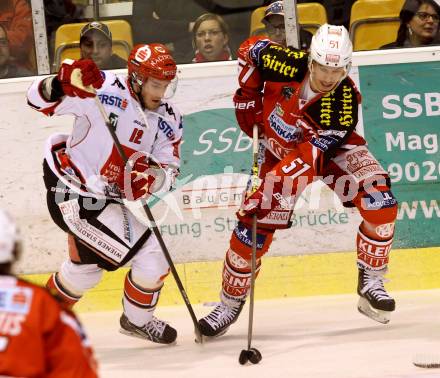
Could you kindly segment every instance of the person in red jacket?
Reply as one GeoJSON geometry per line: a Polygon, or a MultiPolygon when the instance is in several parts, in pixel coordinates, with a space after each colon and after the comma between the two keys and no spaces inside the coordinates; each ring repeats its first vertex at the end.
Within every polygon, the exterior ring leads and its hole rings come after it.
{"type": "Polygon", "coordinates": [[[383,284],[394,233],[394,224],[397,214],[397,202],[391,191],[388,174],[368,150],[365,140],[354,131],[358,122],[358,109],[361,99],[359,92],[348,75],[351,66],[352,45],[345,27],[326,24],[320,27],[312,39],[310,53],[279,45],[267,39],[252,38],[242,43],[238,54],[240,87],[234,97],[236,116],[239,125],[248,135],[252,135],[253,126],[258,125],[260,134],[259,171],[260,185],[256,191],[251,191],[250,185],[245,199],[238,213],[239,222],[232,234],[224,263],[221,301],[210,314],[199,320],[200,329],[205,336],[217,336],[223,334],[237,319],[249,292],[251,275],[250,260],[252,249],[252,216],[257,215],[257,274],[261,264],[261,257],[269,250],[275,230],[290,228],[290,220],[296,200],[307,185],[319,179],[325,182],[339,197],[346,206],[357,207],[363,220],[356,235],[358,276],[359,311],[379,322],[388,323],[390,312],[395,310],[395,302],[386,291],[383,284]]]}
{"type": "Polygon", "coordinates": [[[46,289],[25,281],[14,276],[11,272],[14,262],[18,260],[20,252],[20,246],[17,229],[11,217],[4,211],[0,209],[0,376],[21,377],[70,378],[97,378],[96,364],[90,344],[81,325],[73,313],[61,305],[46,289]]]}
{"type": "Polygon", "coordinates": [[[3,25],[7,32],[7,36],[12,57],[16,59],[21,64],[25,65],[28,60],[29,53],[33,48],[33,28],[31,8],[27,0],[2,0],[0,3],[0,24],[3,25]]]}

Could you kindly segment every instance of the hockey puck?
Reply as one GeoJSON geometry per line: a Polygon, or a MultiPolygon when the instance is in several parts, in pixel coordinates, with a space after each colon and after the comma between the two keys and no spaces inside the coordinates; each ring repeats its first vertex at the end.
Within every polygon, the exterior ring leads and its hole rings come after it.
{"type": "Polygon", "coordinates": [[[262,356],[260,352],[260,351],[255,348],[250,348],[248,352],[248,356],[249,360],[252,364],[257,364],[262,360],[262,356]]]}
{"type": "Polygon", "coordinates": [[[249,359],[248,358],[248,351],[246,350],[242,350],[239,357],[239,362],[242,366],[243,365],[247,363],[249,359]]]}
{"type": "Polygon", "coordinates": [[[255,348],[251,348],[248,350],[242,350],[239,357],[239,362],[242,366],[248,362],[252,363],[253,364],[257,364],[262,360],[262,356],[260,352],[255,348]]]}

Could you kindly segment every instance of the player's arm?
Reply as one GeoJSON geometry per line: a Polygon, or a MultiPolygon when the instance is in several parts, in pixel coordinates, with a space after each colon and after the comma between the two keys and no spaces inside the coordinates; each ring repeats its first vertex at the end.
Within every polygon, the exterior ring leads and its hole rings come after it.
{"type": "MultiPolygon", "coordinates": [[[[238,52],[239,59],[256,69],[260,77],[261,85],[266,81],[281,82],[287,82],[294,81],[301,82],[304,78],[308,69],[308,54],[304,51],[282,46],[267,39],[251,37],[242,43],[238,52]]],[[[243,75],[240,79],[240,85],[246,82],[243,75]]]]}
{"type": "Polygon", "coordinates": [[[67,98],[88,98],[96,96],[96,89],[100,88],[104,82],[101,72],[92,60],[72,60],[68,59],[63,62],[57,75],[44,78],[40,78],[34,81],[27,93],[28,105],[35,109],[47,115],[60,114],[75,113],[71,108],[70,112],[59,105],[67,98]]]}
{"type": "Polygon", "coordinates": [[[302,81],[307,71],[307,64],[308,58],[307,54],[303,51],[285,48],[265,38],[259,37],[251,37],[242,43],[238,51],[239,75],[238,80],[240,87],[236,92],[233,99],[237,121],[240,127],[248,136],[252,137],[252,129],[255,124],[261,126],[263,122],[262,116],[263,110],[262,100],[263,96],[262,92],[265,81],[285,82],[294,81],[302,81]]]}
{"type": "Polygon", "coordinates": [[[248,136],[252,137],[253,127],[255,124],[262,127],[263,121],[262,115],[263,103],[262,105],[264,81],[261,76],[258,69],[254,65],[248,58],[250,48],[256,43],[260,41],[269,41],[262,37],[252,37],[243,42],[238,51],[237,57],[239,68],[238,82],[240,87],[236,91],[233,98],[237,122],[240,127],[248,136]]]}
{"type": "Polygon", "coordinates": [[[163,170],[162,182],[153,193],[157,195],[169,191],[174,184],[175,180],[179,173],[179,169],[181,164],[180,153],[181,144],[184,126],[183,125],[183,118],[178,110],[173,106],[170,114],[166,116],[168,117],[159,122],[165,122],[164,126],[159,126],[157,138],[153,146],[152,154],[154,158],[163,170]]]}

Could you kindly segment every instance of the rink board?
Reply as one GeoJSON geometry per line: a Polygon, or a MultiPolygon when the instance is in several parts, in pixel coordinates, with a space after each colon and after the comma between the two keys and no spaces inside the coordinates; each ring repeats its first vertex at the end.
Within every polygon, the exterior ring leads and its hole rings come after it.
{"type": "MultiPolygon", "coordinates": [[[[223,258],[235,220],[235,214],[249,169],[251,156],[250,142],[241,132],[235,122],[231,96],[236,87],[236,62],[220,62],[203,65],[179,65],[179,85],[174,101],[185,116],[185,137],[182,149],[183,165],[178,187],[167,199],[170,211],[167,219],[159,219],[165,202],[154,205],[152,209],[175,262],[184,265],[187,271],[194,261],[204,261],[209,267],[223,258]]],[[[401,202],[396,230],[395,248],[435,247],[440,245],[440,211],[438,202],[440,167],[438,148],[438,129],[434,122],[438,118],[440,95],[437,88],[440,51],[436,47],[400,51],[387,51],[355,53],[353,76],[365,94],[363,116],[359,131],[367,136],[371,148],[385,167],[401,168],[402,173],[392,189],[401,202]],[[424,62],[424,77],[419,76],[416,62],[424,62]],[[386,102],[385,98],[391,95],[400,97],[399,103],[395,98],[386,102]],[[398,104],[402,115],[394,118],[398,104]],[[422,142],[420,149],[415,136],[422,142]],[[405,132],[405,138],[397,136],[405,132]],[[416,169],[427,169],[418,173],[416,169]],[[396,64],[403,61],[409,64],[396,64]]],[[[1,80],[0,91],[3,116],[0,134],[2,156],[0,190],[1,207],[8,209],[17,219],[24,242],[24,255],[18,267],[20,273],[43,273],[57,270],[67,254],[66,235],[53,224],[46,207],[41,165],[45,140],[54,132],[70,132],[72,117],[45,117],[26,106],[24,96],[32,78],[1,80]]],[[[301,198],[302,207],[295,209],[292,229],[277,233],[269,255],[293,261],[307,259],[332,262],[345,252],[355,250],[355,238],[360,219],[356,211],[342,208],[325,188],[320,195],[312,194],[317,185],[310,188],[310,195],[301,198]]],[[[347,268],[354,265],[354,253],[347,253],[347,268]]],[[[139,207],[135,210],[138,217],[146,219],[139,207]]]]}
{"type": "MultiPolygon", "coordinates": [[[[285,297],[292,297],[339,294],[352,294],[356,292],[357,278],[356,259],[355,252],[350,253],[335,253],[311,255],[272,257],[264,257],[256,287],[256,299],[271,299],[285,297]]],[[[440,248],[424,248],[422,249],[404,249],[392,251],[390,263],[390,271],[387,277],[391,281],[385,285],[390,291],[415,290],[425,290],[440,287],[440,248]]],[[[176,265],[179,276],[191,302],[195,304],[207,302],[218,301],[221,280],[222,260],[212,262],[195,262],[176,265]]],[[[93,311],[120,310],[123,284],[127,269],[121,269],[110,273],[106,272],[100,284],[85,295],[75,308],[83,312],[93,311]]],[[[159,301],[159,306],[184,304],[182,298],[171,274],[167,279],[159,301]]],[[[43,284],[47,281],[48,274],[24,276],[31,281],[43,284]]]]}

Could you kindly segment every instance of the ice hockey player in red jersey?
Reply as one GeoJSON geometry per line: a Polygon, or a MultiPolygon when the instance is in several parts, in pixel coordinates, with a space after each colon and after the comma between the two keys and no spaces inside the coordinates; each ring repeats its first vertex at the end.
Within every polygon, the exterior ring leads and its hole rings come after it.
{"type": "Polygon", "coordinates": [[[18,278],[12,274],[12,267],[19,258],[20,250],[20,244],[16,225],[12,219],[4,210],[0,210],[0,376],[5,377],[83,378],[97,378],[96,364],[90,344],[81,325],[72,312],[66,308],[45,289],[18,278]]]}
{"type": "Polygon", "coordinates": [[[165,344],[173,343],[177,336],[176,329],[153,316],[165,278],[169,272],[169,266],[154,235],[124,204],[122,199],[133,200],[148,198],[151,194],[160,195],[169,190],[178,172],[180,163],[179,148],[182,136],[182,117],[176,108],[166,100],[173,94],[176,86],[176,64],[166,47],[160,44],[136,45],[128,58],[128,76],[99,70],[92,60],[64,61],[57,76],[36,79],[28,91],[28,102],[31,107],[47,115],[72,114],[75,118],[71,134],[54,134],[47,140],[43,166],[48,208],[54,222],[68,234],[69,256],[57,273],[53,274],[47,285],[69,304],[74,305],[86,291],[98,284],[104,270],[113,271],[127,263],[131,268],[124,279],[123,313],[120,319],[122,333],[165,344]],[[99,98],[114,128],[116,135],[131,163],[125,167],[96,103],[95,94],[99,98]]]}
{"type": "Polygon", "coordinates": [[[385,324],[389,319],[389,313],[395,309],[395,303],[383,287],[384,275],[387,271],[388,257],[393,239],[397,202],[391,191],[387,173],[368,150],[365,140],[355,132],[361,96],[348,75],[352,59],[352,45],[345,27],[325,24],[318,29],[312,40],[310,53],[281,46],[268,40],[254,37],[244,42],[239,49],[238,60],[241,70],[239,74],[239,87],[234,97],[238,125],[251,137],[254,123],[258,125],[261,139],[259,162],[260,187],[253,193],[248,193],[238,213],[239,222],[233,232],[224,262],[221,301],[210,313],[199,321],[202,333],[208,336],[222,335],[237,319],[245,301],[250,287],[251,227],[253,213],[258,217],[257,242],[257,274],[261,264],[261,257],[269,250],[275,230],[289,228],[293,207],[302,190],[314,180],[321,179],[337,194],[345,206],[356,206],[363,220],[356,235],[358,276],[359,311],[385,324]]]}

